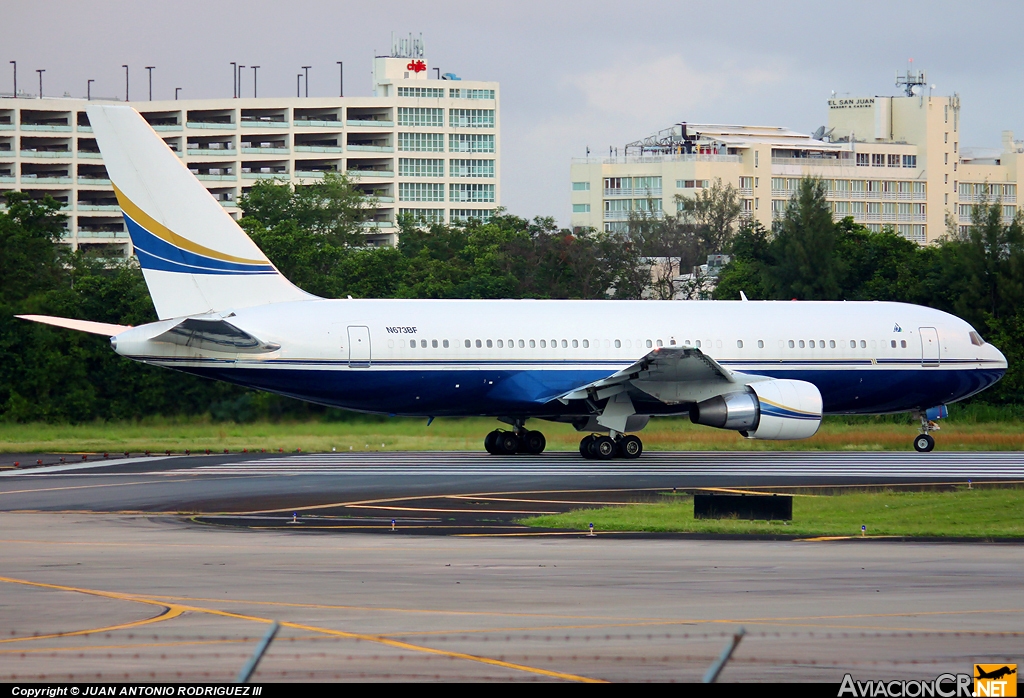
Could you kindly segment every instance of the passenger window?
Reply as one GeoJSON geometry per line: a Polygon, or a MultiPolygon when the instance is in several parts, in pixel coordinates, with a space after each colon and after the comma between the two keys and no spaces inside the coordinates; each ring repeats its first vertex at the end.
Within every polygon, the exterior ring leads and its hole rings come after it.
{"type": "Polygon", "coordinates": [[[542,340],[544,339],[540,340],[540,347],[542,348],[546,348],[547,345],[546,340],[542,340]]]}
{"type": "Polygon", "coordinates": [[[897,345],[896,340],[891,340],[891,348],[896,348],[897,345]]]}
{"type": "Polygon", "coordinates": [[[493,346],[492,340],[488,339],[487,341],[486,339],[486,347],[488,348],[492,348],[493,346]]]}
{"type": "Polygon", "coordinates": [[[465,341],[465,346],[466,348],[470,348],[471,346],[471,340],[467,339],[465,341]]]}
{"type": "Polygon", "coordinates": [[[646,347],[648,348],[650,348],[654,345],[653,344],[652,340],[648,339],[647,341],[646,339],[646,347]]]}
{"type": "Polygon", "coordinates": [[[507,339],[507,344],[508,348],[514,348],[515,344],[514,340],[510,339],[508,341],[507,339]]]}
{"type": "Polygon", "coordinates": [[[821,348],[825,348],[825,341],[823,340],[819,340],[819,347],[821,348]]]}
{"type": "Polygon", "coordinates": [[[617,339],[614,342],[615,348],[621,348],[621,340],[617,339]]]}
{"type": "Polygon", "coordinates": [[[657,346],[659,347],[663,347],[663,341],[659,339],[656,342],[657,346]]]}
{"type": "Polygon", "coordinates": [[[589,345],[589,340],[585,339],[583,341],[583,348],[589,348],[590,344],[589,345]]]}
{"type": "Polygon", "coordinates": [[[536,344],[535,340],[531,339],[530,341],[529,339],[529,344],[530,348],[535,348],[536,344]]]}
{"type": "Polygon", "coordinates": [[[482,346],[482,344],[481,340],[477,339],[476,341],[475,339],[475,345],[477,348],[481,348],[482,346]]]}
{"type": "Polygon", "coordinates": [[[737,340],[737,348],[743,348],[743,341],[741,340],[737,340]]]}
{"type": "Polygon", "coordinates": [[[809,347],[811,348],[815,348],[815,344],[814,340],[810,340],[809,343],[809,347]]]}
{"type": "Polygon", "coordinates": [[[578,340],[574,339],[573,341],[572,339],[572,347],[574,348],[576,348],[580,345],[579,344],[578,340]]]}
{"type": "Polygon", "coordinates": [[[695,340],[695,346],[696,348],[700,348],[701,346],[701,341],[699,340],[695,340]]]}
{"type": "Polygon", "coordinates": [[[906,340],[901,340],[900,345],[901,343],[901,348],[905,348],[907,347],[907,343],[906,340]]]}
{"type": "Polygon", "coordinates": [[[830,340],[829,344],[830,348],[836,348],[836,344],[835,340],[830,340]]]}
{"type": "Polygon", "coordinates": [[[758,340],[758,348],[764,348],[764,344],[763,340],[758,340]]]}
{"type": "Polygon", "coordinates": [[[557,340],[553,339],[551,340],[550,341],[550,347],[552,348],[556,348],[557,346],[557,340]]]}
{"type": "Polygon", "coordinates": [[[795,343],[794,340],[789,340],[788,342],[788,346],[789,348],[793,348],[795,347],[795,343]]]}
{"type": "MultiPolygon", "coordinates": [[[[524,340],[520,339],[519,341],[518,339],[518,344],[519,348],[523,348],[525,347],[525,343],[524,340]]],[[[532,342],[531,345],[532,347],[532,342]]]]}
{"type": "Polygon", "coordinates": [[[850,340],[850,348],[856,348],[856,340],[850,340]]]}
{"type": "Polygon", "coordinates": [[[496,341],[497,348],[503,348],[503,340],[500,339],[496,341]]]}
{"type": "Polygon", "coordinates": [[[431,340],[432,348],[437,348],[438,346],[438,342],[435,338],[435,340],[431,340]]]}
{"type": "Polygon", "coordinates": [[[676,346],[676,341],[674,338],[670,338],[670,345],[674,346],[675,344],[676,346]]]}
{"type": "Polygon", "coordinates": [[[563,339],[562,341],[561,339],[561,344],[562,348],[566,348],[568,347],[568,343],[567,340],[563,339]]]}
{"type": "Polygon", "coordinates": [[[410,340],[410,348],[416,348],[417,344],[416,340],[412,340],[411,342],[410,340]]]}
{"type": "Polygon", "coordinates": [[[443,341],[443,347],[447,349],[450,346],[449,342],[450,341],[446,339],[444,340],[443,341]]]}
{"type": "MultiPolygon", "coordinates": [[[[631,348],[631,341],[629,340],[625,340],[625,347],[627,348],[631,348]]],[[[637,343],[638,345],[639,348],[639,339],[637,343]]]]}
{"type": "Polygon", "coordinates": [[[799,347],[801,348],[805,348],[805,344],[804,340],[799,340],[799,347]]]}
{"type": "Polygon", "coordinates": [[[860,348],[862,348],[862,349],[867,347],[866,341],[864,340],[860,340],[860,348]]]}

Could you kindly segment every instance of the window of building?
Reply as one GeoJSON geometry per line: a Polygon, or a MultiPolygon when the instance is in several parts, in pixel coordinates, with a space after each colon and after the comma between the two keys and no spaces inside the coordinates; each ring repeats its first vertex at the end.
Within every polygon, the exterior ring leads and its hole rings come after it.
{"type": "Polygon", "coordinates": [[[449,184],[449,201],[456,202],[495,202],[495,184],[466,184],[462,183],[456,184],[449,184]]]}
{"type": "Polygon", "coordinates": [[[623,193],[627,193],[628,194],[632,192],[632,178],[628,177],[608,177],[604,179],[604,186],[605,190],[619,190],[623,193]]]}
{"type": "Polygon", "coordinates": [[[916,198],[922,197],[926,195],[926,182],[918,182],[914,181],[913,184],[913,192],[916,198]]]}
{"type": "MultiPolygon", "coordinates": [[[[449,97],[459,99],[482,99],[491,100],[495,99],[495,91],[491,89],[461,88],[449,88],[449,97]]],[[[444,88],[436,88],[442,90],[444,88]]]]}
{"type": "Polygon", "coordinates": [[[741,176],[739,179],[739,189],[753,189],[753,177],[745,177],[741,176]]]}
{"type": "Polygon", "coordinates": [[[449,109],[449,127],[488,128],[495,127],[495,110],[491,109],[449,109]]]}
{"type": "Polygon", "coordinates": [[[877,167],[885,167],[885,155],[878,153],[872,153],[871,156],[871,165],[877,167]]]}
{"type": "Polygon", "coordinates": [[[413,177],[444,177],[444,159],[412,158],[399,158],[399,175],[413,177]]]}
{"type": "Polygon", "coordinates": [[[585,181],[581,182],[572,182],[572,191],[590,191],[590,181],[585,181]]]}
{"type": "Polygon", "coordinates": [[[407,107],[398,107],[398,126],[411,126],[444,127],[444,122],[443,109],[439,108],[407,107]]]}
{"type": "Polygon", "coordinates": [[[662,200],[660,199],[635,199],[633,205],[633,210],[637,211],[654,212],[662,212],[662,200]]]}
{"type": "Polygon", "coordinates": [[[449,223],[465,223],[471,220],[478,220],[482,223],[486,223],[491,220],[494,214],[493,209],[449,209],[449,223]]]}
{"type": "Polygon", "coordinates": [[[450,177],[483,178],[492,178],[495,176],[494,159],[451,159],[449,165],[450,177]]]}
{"type": "Polygon", "coordinates": [[[403,182],[399,182],[399,201],[423,201],[444,202],[444,183],[403,182]]]}
{"type": "Polygon", "coordinates": [[[444,88],[426,87],[398,87],[398,97],[404,97],[427,98],[444,98],[444,88]]]}
{"type": "Polygon", "coordinates": [[[591,209],[591,205],[588,203],[583,204],[572,204],[572,213],[590,213],[591,209]]]}
{"type": "Polygon", "coordinates": [[[660,193],[662,189],[662,177],[658,176],[647,176],[645,177],[637,177],[633,178],[633,188],[636,193],[648,193],[646,194],[660,193]]]}
{"type": "Polygon", "coordinates": [[[449,134],[449,152],[495,153],[495,138],[493,134],[449,134]]]}
{"type": "Polygon", "coordinates": [[[632,210],[632,200],[628,199],[604,199],[604,210],[607,212],[627,212],[632,210]]]}
{"type": "Polygon", "coordinates": [[[902,166],[905,168],[917,168],[917,155],[902,155],[902,166]]]}
{"type": "Polygon", "coordinates": [[[398,132],[398,151],[444,152],[444,134],[440,133],[418,133],[398,132]]]}
{"type": "Polygon", "coordinates": [[[870,162],[870,158],[869,154],[865,153],[856,153],[856,166],[869,166],[870,162]]]}
{"type": "Polygon", "coordinates": [[[900,167],[901,158],[899,154],[888,154],[888,167],[892,168],[895,167],[900,167]]]}
{"type": "Polygon", "coordinates": [[[420,208],[399,208],[399,216],[407,216],[412,218],[415,223],[425,224],[444,223],[444,209],[420,208]]]}

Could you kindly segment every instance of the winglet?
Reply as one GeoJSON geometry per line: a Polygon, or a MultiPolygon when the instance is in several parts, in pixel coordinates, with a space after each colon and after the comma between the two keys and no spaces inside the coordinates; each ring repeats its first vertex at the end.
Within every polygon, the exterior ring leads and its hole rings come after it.
{"type": "Polygon", "coordinates": [[[16,315],[18,318],[34,322],[110,337],[116,336],[132,328],[132,326],[120,325],[41,315],[16,315]]]}

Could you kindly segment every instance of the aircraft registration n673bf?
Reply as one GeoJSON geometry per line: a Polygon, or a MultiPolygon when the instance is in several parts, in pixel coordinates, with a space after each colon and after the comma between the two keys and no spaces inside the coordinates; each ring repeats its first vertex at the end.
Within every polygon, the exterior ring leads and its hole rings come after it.
{"type": "Polygon", "coordinates": [[[108,336],[116,352],[131,359],[348,410],[425,417],[483,415],[497,417],[511,428],[488,433],[484,447],[493,454],[539,453],[546,447],[543,434],[524,425],[529,418],[571,423],[585,435],[579,447],[584,458],[638,458],[644,446],[636,435],[652,415],[688,414],[695,423],[734,431],[751,439],[804,439],[816,434],[823,414],[877,414],[912,412],[922,421],[914,446],[921,452],[933,449],[934,420],[945,415],[944,405],[977,393],[998,381],[1008,367],[1004,356],[959,317],[924,307],[888,302],[423,300],[320,299],[295,288],[275,267],[133,108],[126,106],[88,106],[87,111],[160,321],[132,328],[42,315],[22,318],[108,336]]]}

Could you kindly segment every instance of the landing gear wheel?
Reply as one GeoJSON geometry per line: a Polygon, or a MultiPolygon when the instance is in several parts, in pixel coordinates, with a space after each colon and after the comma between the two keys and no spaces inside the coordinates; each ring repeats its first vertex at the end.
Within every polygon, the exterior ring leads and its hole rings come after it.
{"type": "Polygon", "coordinates": [[[594,459],[590,449],[592,442],[597,438],[593,435],[587,435],[581,440],[579,448],[581,455],[586,459],[594,459]]]}
{"type": "Polygon", "coordinates": [[[511,455],[516,453],[520,447],[520,439],[512,432],[497,432],[496,447],[496,453],[502,455],[511,455]]]}
{"type": "Polygon", "coordinates": [[[935,443],[935,439],[928,434],[919,434],[914,441],[914,447],[917,452],[929,452],[933,450],[935,443]]]}
{"type": "Polygon", "coordinates": [[[617,443],[609,436],[600,436],[593,441],[590,448],[594,458],[602,460],[609,460],[615,457],[617,450],[617,443]]]}
{"type": "Polygon", "coordinates": [[[543,434],[538,431],[527,431],[521,439],[521,448],[523,452],[530,454],[539,454],[543,452],[546,446],[546,440],[543,434]]]}
{"type": "Polygon", "coordinates": [[[485,451],[490,454],[495,455],[498,453],[496,445],[497,443],[497,439],[500,433],[496,430],[487,434],[484,440],[485,451]]]}
{"type": "Polygon", "coordinates": [[[618,450],[621,457],[628,459],[634,459],[639,458],[643,451],[643,447],[641,439],[633,435],[629,435],[622,438],[618,443],[618,450]]]}

